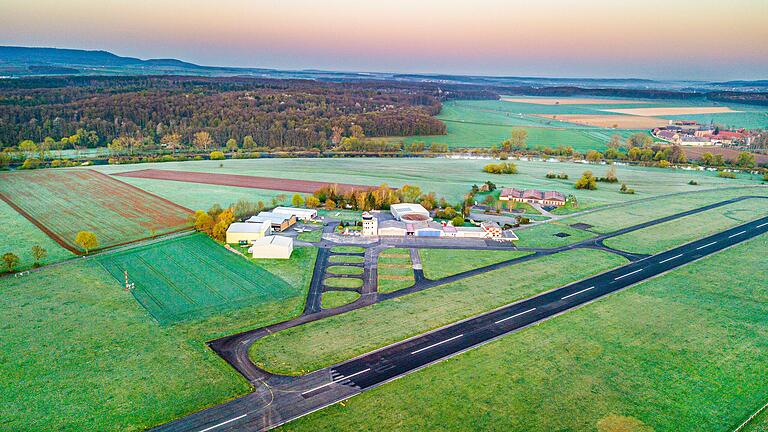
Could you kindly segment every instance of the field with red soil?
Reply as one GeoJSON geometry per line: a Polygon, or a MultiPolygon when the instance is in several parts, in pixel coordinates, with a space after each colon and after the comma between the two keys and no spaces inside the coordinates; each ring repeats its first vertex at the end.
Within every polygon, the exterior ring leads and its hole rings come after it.
{"type": "Polygon", "coordinates": [[[189,224],[190,210],[116,179],[92,170],[45,170],[0,174],[0,198],[29,220],[62,246],[76,253],[82,253],[81,248],[75,244],[74,239],[79,231],[90,231],[95,233],[99,242],[99,249],[118,245],[186,228],[189,224]]]}
{"type": "MultiPolygon", "coordinates": [[[[127,177],[166,180],[186,182],[261,189],[305,193],[311,193],[332,183],[325,182],[285,179],[280,178],[227,174],[149,169],[120,173],[114,175],[127,177]]],[[[376,186],[345,184],[336,184],[340,192],[345,192],[351,190],[366,190],[376,186]]]]}
{"type": "MultiPolygon", "coordinates": [[[[723,155],[724,159],[734,161],[738,158],[738,155],[743,151],[739,150],[714,146],[710,147],[688,146],[683,146],[686,156],[689,160],[699,160],[704,153],[708,152],[714,155],[719,154],[723,155]]],[[[755,156],[756,164],[764,164],[768,163],[768,154],[751,153],[755,156]]]]}

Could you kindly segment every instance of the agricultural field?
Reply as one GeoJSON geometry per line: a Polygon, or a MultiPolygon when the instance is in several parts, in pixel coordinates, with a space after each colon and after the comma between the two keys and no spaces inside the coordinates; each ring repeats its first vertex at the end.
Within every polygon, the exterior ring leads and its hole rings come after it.
{"type": "MultiPolygon", "coordinates": [[[[768,273],[753,271],[768,266],[768,234],[757,238],[513,334],[404,377],[289,424],[283,430],[297,431],[336,430],[420,430],[464,431],[468,423],[476,430],[535,430],[662,431],[683,430],[732,431],[768,401],[768,390],[764,380],[768,355],[768,273]]],[[[766,415],[762,414],[744,431],[765,431],[766,415]]]]}
{"type": "Polygon", "coordinates": [[[128,271],[130,282],[135,284],[132,294],[151,316],[162,325],[197,319],[223,311],[261,303],[278,302],[298,294],[300,287],[294,286],[266,269],[228,251],[203,234],[197,234],[107,255],[98,258],[98,262],[114,277],[116,289],[124,284],[124,271],[128,271]],[[208,271],[201,272],[201,266],[208,271]]]}
{"type": "Polygon", "coordinates": [[[453,322],[475,315],[626,263],[625,258],[604,251],[579,249],[513,265],[448,284],[435,287],[345,313],[278,332],[258,340],[251,346],[250,355],[256,364],[273,372],[296,375],[302,371],[315,370],[453,322]]]}
{"type": "MultiPolygon", "coordinates": [[[[40,265],[48,264],[75,257],[72,253],[55,242],[27,219],[12,208],[6,203],[0,200],[0,219],[3,223],[1,234],[3,239],[0,248],[0,255],[11,252],[20,258],[20,263],[14,270],[25,270],[31,268],[35,262],[31,250],[32,246],[37,245],[47,250],[47,257],[40,261],[40,265]]],[[[0,273],[6,270],[2,268],[0,273]]]]}
{"type": "Polygon", "coordinates": [[[188,227],[189,210],[171,202],[92,170],[42,170],[0,174],[0,197],[35,224],[55,241],[71,251],[82,252],[81,248],[73,242],[78,231],[90,231],[96,234],[100,248],[108,247],[130,242],[160,234],[176,231],[188,227]]]}
{"type": "Polygon", "coordinates": [[[678,101],[583,98],[532,98],[504,97],[500,100],[451,101],[443,103],[443,108],[437,117],[447,125],[447,135],[407,137],[404,142],[422,141],[428,144],[435,142],[448,144],[452,148],[497,146],[508,137],[512,127],[519,127],[528,131],[528,147],[541,147],[572,146],[575,150],[583,153],[591,149],[604,150],[611,135],[617,134],[625,138],[633,133],[646,133],[655,125],[667,123],[671,120],[695,120],[703,124],[713,121],[733,127],[762,128],[768,126],[768,110],[748,106],[734,105],[730,107],[709,105],[705,102],[678,101]],[[578,116],[593,119],[586,122],[578,116]],[[636,114],[618,116],[610,114],[636,114]]]}
{"type": "Polygon", "coordinates": [[[413,266],[408,249],[398,248],[393,248],[382,251],[379,256],[377,268],[377,274],[378,280],[377,284],[379,292],[385,293],[394,291],[412,286],[415,281],[413,271],[413,266]]]}
{"type": "Polygon", "coordinates": [[[698,239],[768,215],[768,196],[764,199],[752,199],[730,204],[685,217],[627,233],[604,241],[605,245],[612,248],[631,252],[647,254],[655,254],[698,239]]]}
{"type": "Polygon", "coordinates": [[[531,254],[528,252],[508,251],[500,250],[464,250],[442,249],[429,249],[425,248],[419,250],[423,267],[424,275],[426,278],[435,280],[477,268],[482,267],[531,254]]]}

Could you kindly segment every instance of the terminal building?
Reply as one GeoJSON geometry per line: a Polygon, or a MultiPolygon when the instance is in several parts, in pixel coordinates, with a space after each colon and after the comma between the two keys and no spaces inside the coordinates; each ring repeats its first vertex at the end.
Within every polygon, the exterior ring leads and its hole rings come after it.
{"type": "Polygon", "coordinates": [[[313,209],[307,209],[288,207],[276,207],[271,212],[272,214],[292,216],[298,220],[301,220],[305,222],[313,220],[317,217],[317,210],[313,209]]]}

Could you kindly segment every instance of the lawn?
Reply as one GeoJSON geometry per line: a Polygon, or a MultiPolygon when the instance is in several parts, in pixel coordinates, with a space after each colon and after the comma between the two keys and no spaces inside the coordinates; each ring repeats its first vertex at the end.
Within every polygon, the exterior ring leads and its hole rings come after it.
{"type": "MultiPolygon", "coordinates": [[[[574,431],[731,431],[768,401],[768,388],[765,384],[768,347],[768,273],[753,271],[768,266],[768,236],[763,236],[529,328],[414,373],[286,425],[283,430],[299,431],[334,430],[435,430],[448,431],[479,430],[574,431]]],[[[748,432],[765,430],[766,414],[762,415],[748,432]]]]}
{"type": "Polygon", "coordinates": [[[256,341],[251,348],[250,355],[256,364],[271,371],[286,374],[298,374],[302,371],[315,370],[451,323],[566,284],[626,263],[624,258],[604,251],[578,249],[514,265],[448,284],[382,302],[346,313],[281,331],[256,341]]]}
{"type": "Polygon", "coordinates": [[[7,383],[0,395],[0,430],[109,431],[140,431],[244,394],[250,389],[246,381],[204,344],[208,340],[289,319],[299,315],[303,309],[309,282],[296,286],[294,295],[284,300],[261,303],[231,310],[195,321],[189,321],[171,326],[159,326],[95,259],[81,259],[52,268],[48,268],[21,278],[0,278],[0,319],[3,336],[0,340],[0,374],[7,383]]]}
{"type": "Polygon", "coordinates": [[[768,196],[768,189],[761,187],[750,187],[713,190],[707,190],[697,193],[685,194],[666,197],[659,197],[653,200],[630,204],[611,208],[599,209],[589,213],[560,220],[564,223],[571,224],[578,222],[593,225],[591,229],[597,232],[606,233],[630,226],[678,213],[699,208],[706,205],[723,201],[728,199],[747,195],[768,196]]]}
{"type": "MultiPolygon", "coordinates": [[[[267,263],[256,264],[225,249],[203,234],[197,234],[99,257],[98,261],[114,278],[116,288],[124,284],[124,271],[128,270],[129,280],[136,285],[132,292],[137,301],[160,323],[164,325],[186,320],[192,320],[230,309],[263,303],[276,302],[298,295],[302,289],[301,285],[294,285],[268,270],[272,267],[267,263]]],[[[293,271],[299,272],[303,269],[312,267],[314,254],[298,252],[291,262],[293,271]]]]}
{"type": "Polygon", "coordinates": [[[363,286],[363,280],[358,278],[327,277],[324,280],[324,285],[334,288],[348,288],[355,289],[359,288],[363,286]]]}
{"type": "Polygon", "coordinates": [[[628,233],[605,240],[604,244],[609,247],[630,252],[649,254],[654,254],[733,227],[768,215],[768,198],[764,199],[752,199],[723,206],[628,233]]]}
{"type": "Polygon", "coordinates": [[[413,273],[413,266],[410,257],[410,253],[408,249],[398,248],[390,248],[381,252],[379,256],[377,268],[377,288],[379,292],[386,293],[409,287],[413,285],[415,281],[413,273]]]}
{"type": "Polygon", "coordinates": [[[321,241],[322,237],[322,229],[317,229],[315,230],[300,232],[297,237],[298,240],[308,242],[317,242],[321,241]]]}
{"type": "Polygon", "coordinates": [[[348,255],[332,255],[328,258],[330,263],[350,263],[354,264],[359,263],[364,263],[364,256],[348,255]]]}
{"type": "Polygon", "coordinates": [[[92,170],[48,170],[43,170],[0,174],[0,193],[33,220],[40,224],[49,236],[73,250],[83,251],[74,241],[78,231],[90,231],[96,234],[100,247],[108,247],[164,233],[186,228],[190,214],[188,210],[173,203],[92,170]]]}
{"type": "Polygon", "coordinates": [[[563,222],[558,221],[527,227],[518,228],[514,231],[520,239],[514,243],[519,247],[527,247],[550,248],[568,245],[594,237],[595,234],[582,230],[570,227],[563,222]],[[559,236],[555,234],[567,234],[567,236],[559,236]]]}
{"type": "Polygon", "coordinates": [[[321,305],[322,309],[328,309],[342,306],[353,302],[360,298],[360,294],[356,292],[348,291],[327,291],[322,294],[321,305]]]}
{"type": "Polygon", "coordinates": [[[363,253],[365,252],[365,248],[357,246],[336,246],[331,249],[332,254],[333,253],[363,253]]]}
{"type": "Polygon", "coordinates": [[[442,249],[419,249],[420,253],[425,277],[429,279],[439,279],[466,271],[504,261],[532,254],[529,252],[507,251],[501,250],[464,250],[442,249]]]}
{"type": "MultiPolygon", "coordinates": [[[[10,252],[20,257],[20,264],[15,269],[16,271],[31,268],[34,262],[31,250],[32,246],[38,245],[47,250],[48,256],[42,260],[40,264],[47,264],[64,260],[76,256],[50,238],[27,219],[10,207],[7,203],[0,201],[0,218],[3,222],[0,232],[3,239],[0,248],[0,255],[10,252]]],[[[0,270],[0,274],[5,270],[4,266],[0,270]]]]}
{"type": "Polygon", "coordinates": [[[362,275],[364,271],[363,267],[353,266],[331,266],[326,269],[328,273],[340,275],[362,275]]]}

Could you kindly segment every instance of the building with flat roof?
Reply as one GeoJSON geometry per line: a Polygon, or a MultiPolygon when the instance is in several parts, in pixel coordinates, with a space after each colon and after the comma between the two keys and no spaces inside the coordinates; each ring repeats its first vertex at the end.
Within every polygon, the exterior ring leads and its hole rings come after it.
{"type": "Polygon", "coordinates": [[[566,199],[565,195],[560,192],[554,191],[542,191],[535,189],[529,189],[525,190],[513,188],[504,188],[500,195],[499,200],[512,202],[521,202],[531,204],[535,204],[551,206],[561,206],[565,205],[566,199]]]}
{"type": "Polygon", "coordinates": [[[257,240],[271,234],[271,225],[268,223],[232,223],[227,230],[226,235],[226,243],[235,244],[250,244],[257,240]]]}
{"type": "Polygon", "coordinates": [[[271,235],[263,237],[253,242],[253,244],[247,251],[251,253],[253,258],[270,259],[289,259],[293,250],[293,239],[289,237],[271,235]]]}
{"type": "Polygon", "coordinates": [[[367,236],[374,236],[378,235],[378,219],[373,215],[367,212],[362,213],[362,235],[367,236]]]}
{"type": "Polygon", "coordinates": [[[256,215],[246,220],[247,223],[260,223],[267,222],[271,224],[272,230],[280,232],[285,230],[296,223],[296,216],[263,211],[256,215]]]}
{"type": "Polygon", "coordinates": [[[431,220],[430,213],[421,204],[405,203],[398,204],[392,204],[390,207],[391,214],[399,221],[418,222],[431,220]]]}
{"type": "Polygon", "coordinates": [[[317,210],[313,209],[307,209],[288,207],[281,207],[283,206],[274,208],[271,212],[275,214],[282,215],[294,216],[296,219],[304,221],[309,221],[317,217],[317,210]]]}

